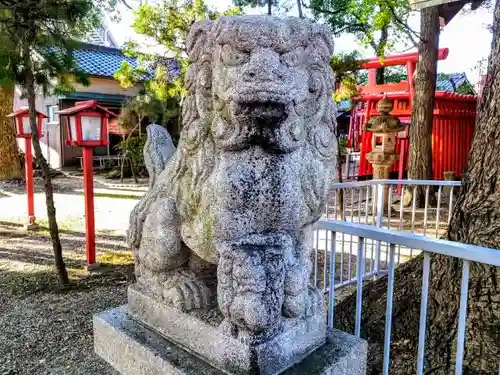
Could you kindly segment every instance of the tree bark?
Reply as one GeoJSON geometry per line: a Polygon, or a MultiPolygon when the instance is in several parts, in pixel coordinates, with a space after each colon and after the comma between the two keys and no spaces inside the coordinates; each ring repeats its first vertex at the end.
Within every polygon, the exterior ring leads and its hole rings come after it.
{"type": "MultiPolygon", "coordinates": [[[[408,169],[408,179],[432,180],[432,135],[434,100],[436,84],[438,50],[439,42],[439,14],[438,7],[428,7],[421,10],[421,32],[418,50],[419,54],[419,59],[416,70],[415,87],[415,97],[413,103],[410,131],[410,147],[408,169]]],[[[425,199],[425,187],[417,187],[415,197],[411,197],[412,192],[409,188],[405,193],[407,203],[415,198],[417,207],[423,207],[425,199]]]]}
{"type": "Polygon", "coordinates": [[[9,180],[21,178],[21,169],[19,159],[19,155],[13,127],[12,123],[12,119],[5,117],[13,111],[14,88],[7,88],[0,87],[0,170],[0,180],[9,180]]]}
{"type": "MultiPolygon", "coordinates": [[[[380,38],[378,44],[373,44],[372,47],[374,48],[376,56],[383,59],[385,54],[385,48],[387,44],[389,36],[388,27],[386,26],[381,29],[380,38]]],[[[384,76],[385,72],[385,68],[381,67],[376,70],[376,85],[380,85],[385,83],[385,78],[384,76]]]]}
{"type": "Polygon", "coordinates": [[[58,225],[56,219],[56,211],[53,196],[53,188],[48,163],[43,155],[39,140],[37,125],[36,104],[35,81],[32,69],[32,65],[28,51],[26,51],[25,59],[26,73],[25,88],[27,92],[32,138],[32,142],[36,159],[42,171],[42,175],[44,180],[47,211],[50,235],[51,236],[56,267],[58,274],[60,283],[64,286],[69,285],[69,280],[62,253],[62,248],[60,240],[58,225]]]}
{"type": "Polygon", "coordinates": [[[376,69],[376,84],[379,85],[384,84],[385,82],[385,76],[384,78],[385,72],[385,68],[383,67],[376,69]]]}
{"type": "Polygon", "coordinates": [[[298,14],[299,18],[303,18],[303,16],[302,5],[301,0],[297,0],[297,2],[298,14]]]}
{"type": "MultiPolygon", "coordinates": [[[[497,31],[494,36],[486,86],[479,112],[467,170],[464,176],[463,185],[458,194],[447,236],[449,240],[485,246],[500,250],[500,146],[500,35],[497,31]]],[[[497,375],[500,362],[500,268],[473,264],[470,269],[468,310],[463,374],[474,375],[497,375]]],[[[425,363],[424,374],[441,375],[453,374],[455,370],[455,361],[462,262],[454,258],[436,255],[431,258],[431,269],[426,336],[425,363]]],[[[391,350],[390,375],[415,375],[418,338],[420,303],[422,284],[422,256],[396,268],[391,350]]],[[[362,336],[369,341],[369,375],[381,374],[383,350],[387,281],[385,277],[367,285],[363,293],[362,336]]],[[[356,296],[352,295],[337,306],[335,313],[338,327],[345,330],[352,330],[356,296]]],[[[494,30],[500,30],[500,5],[497,0],[494,13],[494,30]]]]}

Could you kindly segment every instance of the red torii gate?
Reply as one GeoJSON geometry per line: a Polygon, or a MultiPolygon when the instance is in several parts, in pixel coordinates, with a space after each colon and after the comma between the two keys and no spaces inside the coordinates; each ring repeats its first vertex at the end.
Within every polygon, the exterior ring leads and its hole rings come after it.
{"type": "MultiPolygon", "coordinates": [[[[413,77],[419,54],[414,52],[388,56],[382,61],[378,57],[367,60],[360,69],[368,69],[368,84],[359,88],[361,93],[353,99],[359,104],[353,109],[348,137],[348,145],[356,151],[360,151],[360,165],[358,177],[372,175],[372,169],[366,158],[366,154],[371,151],[371,133],[362,131],[364,124],[373,116],[379,115],[375,108],[378,101],[385,95],[394,101],[394,109],[391,114],[397,116],[404,123],[410,124],[413,101],[415,94],[414,82],[413,77]],[[408,80],[396,83],[377,85],[375,81],[376,69],[389,66],[406,66],[408,80]]],[[[467,157],[474,128],[477,98],[472,95],[463,95],[447,92],[436,92],[432,140],[433,144],[433,179],[442,179],[444,171],[454,171],[459,177],[466,165],[467,157]]],[[[391,172],[398,172],[398,178],[402,179],[407,168],[409,144],[408,126],[405,131],[398,134],[396,150],[399,154],[399,163],[392,168],[391,172]]],[[[438,60],[443,60],[447,58],[449,50],[444,48],[438,51],[438,60]]]]}

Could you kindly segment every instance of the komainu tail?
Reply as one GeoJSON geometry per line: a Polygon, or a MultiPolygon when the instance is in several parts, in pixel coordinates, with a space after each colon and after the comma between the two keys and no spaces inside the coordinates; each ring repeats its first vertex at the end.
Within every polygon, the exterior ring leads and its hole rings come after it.
{"type": "Polygon", "coordinates": [[[176,150],[171,137],[167,130],[162,126],[155,124],[150,124],[146,129],[148,138],[143,149],[145,165],[149,174],[149,190],[153,187],[160,173],[164,170],[170,159],[176,150]]]}
{"type": "Polygon", "coordinates": [[[161,187],[157,186],[161,174],[166,168],[175,153],[176,149],[168,132],[164,127],[156,124],[151,124],[146,128],[148,137],[143,150],[145,165],[149,174],[149,189],[132,211],[130,217],[130,224],[127,233],[127,240],[132,249],[138,249],[142,239],[142,232],[143,224],[149,212],[150,207],[155,201],[158,195],[161,191],[161,187]]]}

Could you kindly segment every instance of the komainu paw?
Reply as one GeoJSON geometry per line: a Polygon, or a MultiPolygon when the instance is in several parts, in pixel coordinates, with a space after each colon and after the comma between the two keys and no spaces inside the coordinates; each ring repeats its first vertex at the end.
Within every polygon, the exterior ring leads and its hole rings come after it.
{"type": "Polygon", "coordinates": [[[201,279],[192,271],[185,269],[173,271],[164,283],[163,290],[163,297],[165,302],[181,311],[186,312],[196,309],[206,308],[211,306],[214,302],[214,294],[206,284],[206,282],[201,279]]]}

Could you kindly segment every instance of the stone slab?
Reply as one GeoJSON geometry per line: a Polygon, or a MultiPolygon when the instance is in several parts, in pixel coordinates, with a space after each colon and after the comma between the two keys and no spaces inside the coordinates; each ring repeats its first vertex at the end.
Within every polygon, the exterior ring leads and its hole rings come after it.
{"type": "MultiPolygon", "coordinates": [[[[204,361],[131,318],[126,311],[126,306],[115,308],[94,316],[94,342],[95,352],[123,375],[219,375],[228,374],[211,366],[204,361]]],[[[327,333],[327,342],[321,347],[308,356],[301,362],[286,370],[283,375],[366,375],[367,345],[365,341],[339,331],[333,330],[327,333]]]]}
{"type": "Polygon", "coordinates": [[[230,373],[271,375],[278,374],[297,363],[326,342],[326,320],[324,315],[320,314],[304,319],[295,320],[293,324],[285,325],[282,332],[268,341],[257,344],[245,343],[238,339],[225,334],[219,329],[216,323],[205,320],[196,315],[184,313],[159,301],[136,285],[129,286],[128,299],[128,312],[130,316],[164,336],[183,348],[223,371],[230,373]]]}

